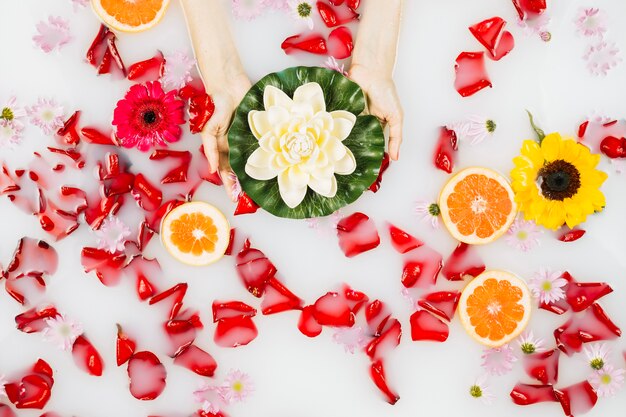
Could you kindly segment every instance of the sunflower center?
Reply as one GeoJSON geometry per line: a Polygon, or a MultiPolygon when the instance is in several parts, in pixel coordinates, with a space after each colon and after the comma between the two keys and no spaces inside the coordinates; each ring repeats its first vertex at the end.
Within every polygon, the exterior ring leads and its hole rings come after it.
{"type": "Polygon", "coordinates": [[[311,5],[307,3],[303,2],[297,6],[297,12],[300,17],[305,18],[310,16],[312,9],[311,5]]]}
{"type": "Polygon", "coordinates": [[[1,113],[0,118],[10,121],[13,120],[14,116],[14,114],[10,107],[6,107],[4,108],[3,108],[1,113]]]}
{"type": "Polygon", "coordinates": [[[157,120],[157,115],[155,111],[153,110],[147,110],[142,115],[144,123],[148,125],[150,125],[154,124],[157,120]]]}
{"type": "Polygon", "coordinates": [[[556,200],[561,201],[575,195],[581,186],[580,174],[577,168],[570,163],[563,160],[555,160],[542,167],[538,173],[541,189],[543,196],[550,200],[556,200]]]}

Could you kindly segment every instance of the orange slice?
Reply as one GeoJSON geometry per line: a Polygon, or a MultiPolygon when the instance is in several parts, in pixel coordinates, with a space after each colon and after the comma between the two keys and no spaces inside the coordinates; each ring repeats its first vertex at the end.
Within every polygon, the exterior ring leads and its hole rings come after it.
{"type": "Polygon", "coordinates": [[[92,7],[95,12],[105,24],[111,28],[121,31],[128,32],[139,32],[147,30],[155,26],[162,18],[169,4],[170,0],[92,0],[92,7]]]}
{"type": "Polygon", "coordinates": [[[174,258],[188,265],[197,266],[204,266],[215,262],[223,256],[228,246],[230,238],[230,226],[224,215],[217,209],[211,205],[203,202],[191,202],[180,205],[169,212],[162,221],[161,228],[161,239],[166,249],[174,258]]]}
{"type": "Polygon", "coordinates": [[[499,347],[516,338],[524,329],[529,321],[531,313],[531,296],[525,281],[507,271],[485,271],[470,282],[463,291],[459,303],[458,309],[461,322],[467,333],[477,341],[489,347],[499,347]]]}
{"type": "Polygon", "coordinates": [[[515,219],[517,209],[512,188],[506,178],[492,170],[480,167],[471,167],[460,171],[447,182],[440,193],[439,205],[443,222],[453,237],[462,242],[469,244],[484,244],[492,242],[504,234],[515,219]]]}

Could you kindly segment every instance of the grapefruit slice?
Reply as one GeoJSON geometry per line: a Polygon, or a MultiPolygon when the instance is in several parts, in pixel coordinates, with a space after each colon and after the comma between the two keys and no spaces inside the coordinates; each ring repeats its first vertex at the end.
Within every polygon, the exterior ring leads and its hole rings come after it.
{"type": "Polygon", "coordinates": [[[513,190],[505,177],[495,171],[481,167],[471,167],[463,170],[452,177],[444,186],[440,193],[439,204],[443,223],[455,239],[468,244],[484,244],[492,242],[502,236],[509,228],[515,218],[517,211],[513,190]]]}
{"type": "Polygon", "coordinates": [[[176,259],[185,264],[195,266],[204,266],[215,262],[223,256],[228,246],[230,237],[230,226],[224,215],[217,209],[211,205],[203,202],[189,202],[176,207],[167,214],[161,223],[161,239],[167,251],[176,259]]]}
{"type": "Polygon", "coordinates": [[[531,313],[531,298],[529,290],[525,282],[515,275],[504,271],[495,270],[484,272],[470,282],[462,292],[458,308],[461,323],[469,335],[480,343],[493,348],[503,346],[519,336],[529,322],[531,313]]]}
{"type": "Polygon", "coordinates": [[[92,6],[94,11],[105,24],[111,28],[119,31],[128,32],[139,32],[147,30],[155,26],[159,23],[168,7],[170,0],[92,0],[92,6]]]}

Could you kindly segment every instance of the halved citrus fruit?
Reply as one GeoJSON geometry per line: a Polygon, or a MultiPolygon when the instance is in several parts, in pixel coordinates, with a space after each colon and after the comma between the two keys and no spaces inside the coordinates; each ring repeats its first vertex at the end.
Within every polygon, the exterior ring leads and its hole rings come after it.
{"type": "Polygon", "coordinates": [[[95,12],[106,25],[117,30],[127,32],[139,32],[147,30],[159,23],[169,5],[170,0],[92,0],[92,6],[95,12]]]}
{"type": "Polygon", "coordinates": [[[168,252],[176,259],[188,265],[197,266],[205,266],[217,261],[223,256],[228,246],[230,238],[230,226],[224,215],[217,209],[211,205],[203,202],[191,202],[180,205],[169,212],[162,221],[161,228],[161,239],[168,252]]]}
{"type": "Polygon", "coordinates": [[[490,347],[499,347],[516,338],[524,329],[529,321],[531,313],[531,298],[529,290],[525,282],[520,278],[508,272],[495,270],[496,271],[487,271],[474,278],[464,289],[461,296],[458,309],[461,322],[467,333],[480,343],[490,347]]]}
{"type": "Polygon", "coordinates": [[[513,190],[505,177],[495,171],[481,167],[471,167],[463,170],[456,174],[444,185],[439,198],[439,205],[443,222],[455,239],[468,244],[484,244],[492,242],[504,234],[509,228],[515,218],[517,211],[513,190]]]}

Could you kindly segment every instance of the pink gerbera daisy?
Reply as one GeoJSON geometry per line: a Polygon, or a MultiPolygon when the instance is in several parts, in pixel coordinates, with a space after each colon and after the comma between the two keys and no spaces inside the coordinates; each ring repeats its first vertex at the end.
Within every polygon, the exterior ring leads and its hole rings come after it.
{"type": "Polygon", "coordinates": [[[176,91],[165,93],[160,83],[156,81],[132,86],[123,99],[118,102],[115,110],[112,124],[116,126],[116,135],[121,145],[127,148],[137,147],[140,151],[146,151],[155,146],[167,146],[167,142],[175,142],[180,139],[182,131],[179,125],[184,124],[183,102],[176,98],[176,91]]]}

